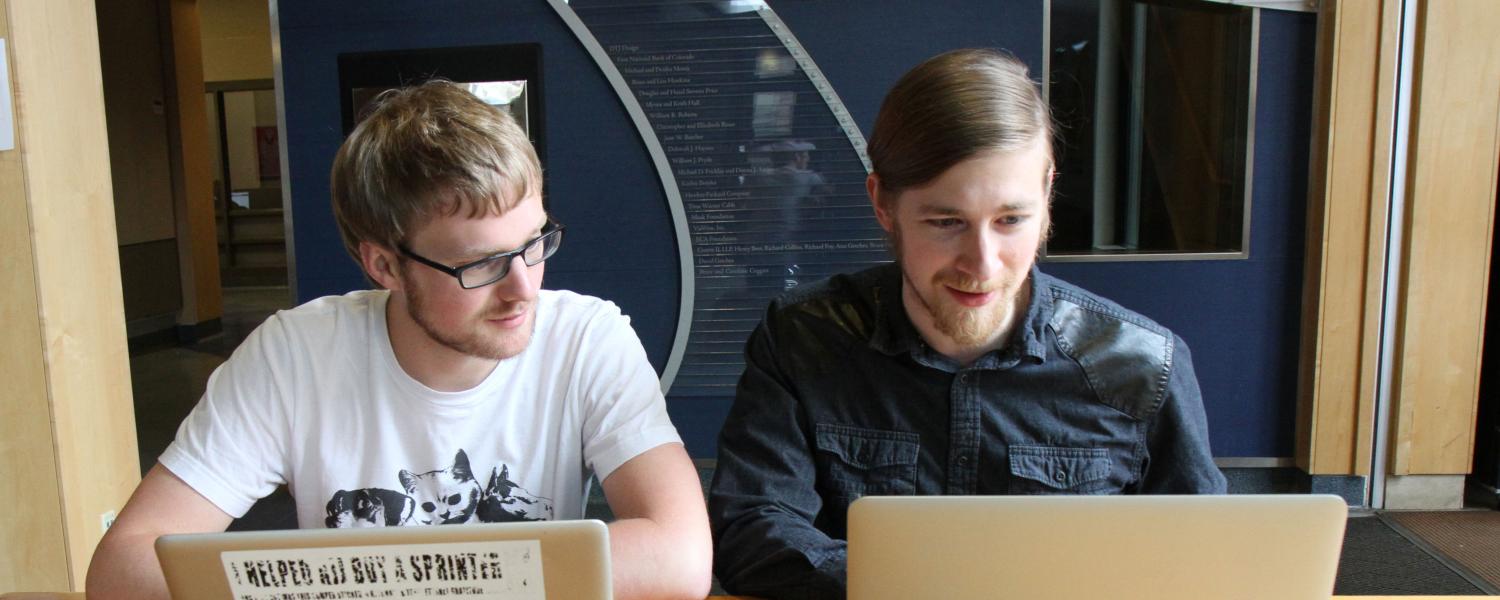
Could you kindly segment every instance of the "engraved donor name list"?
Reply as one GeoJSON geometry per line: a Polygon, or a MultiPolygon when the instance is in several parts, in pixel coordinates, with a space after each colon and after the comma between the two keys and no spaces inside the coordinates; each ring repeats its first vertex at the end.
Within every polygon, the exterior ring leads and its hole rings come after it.
{"type": "Polygon", "coordinates": [[[575,0],[569,6],[590,31],[625,81],[659,141],[677,188],[690,232],[695,296],[687,348],[670,394],[675,397],[731,396],[742,369],[743,344],[772,298],[799,285],[889,260],[882,231],[874,219],[863,187],[868,170],[863,138],[828,83],[782,22],[763,3],[575,0]]]}

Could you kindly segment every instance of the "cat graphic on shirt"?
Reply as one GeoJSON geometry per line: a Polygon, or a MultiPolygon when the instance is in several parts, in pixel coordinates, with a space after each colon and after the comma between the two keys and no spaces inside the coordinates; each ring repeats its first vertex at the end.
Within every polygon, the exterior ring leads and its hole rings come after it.
{"type": "Polygon", "coordinates": [[[553,518],[553,502],[550,498],[542,497],[527,490],[512,480],[507,465],[503,465],[500,469],[493,469],[477,512],[478,521],[486,523],[521,521],[534,521],[549,520],[553,518]]]}
{"type": "Polygon", "coordinates": [[[416,510],[411,522],[425,525],[467,523],[474,519],[482,493],[482,488],[474,476],[466,453],[461,448],[455,457],[453,465],[447,469],[414,474],[406,470],[399,471],[399,479],[407,494],[416,502],[416,510]]]}
{"type": "Polygon", "coordinates": [[[415,503],[410,497],[392,490],[376,488],[366,488],[353,490],[337,490],[326,505],[327,515],[325,526],[332,528],[389,526],[404,525],[410,520],[415,510],[415,503]]]}

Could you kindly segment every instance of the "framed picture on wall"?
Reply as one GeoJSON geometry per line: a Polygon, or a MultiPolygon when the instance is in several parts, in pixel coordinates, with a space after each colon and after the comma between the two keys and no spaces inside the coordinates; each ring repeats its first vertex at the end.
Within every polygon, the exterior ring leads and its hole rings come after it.
{"type": "Polygon", "coordinates": [[[259,172],[260,180],[280,180],[280,170],[278,132],[277,126],[256,126],[255,131],[255,140],[257,161],[259,172]]]}
{"type": "Polygon", "coordinates": [[[363,117],[373,100],[387,90],[418,84],[433,79],[446,79],[463,85],[486,103],[505,108],[521,124],[535,147],[546,177],[546,141],[542,103],[541,48],[539,44],[512,44],[354,53],[340,54],[338,60],[343,130],[346,137],[363,117]]]}

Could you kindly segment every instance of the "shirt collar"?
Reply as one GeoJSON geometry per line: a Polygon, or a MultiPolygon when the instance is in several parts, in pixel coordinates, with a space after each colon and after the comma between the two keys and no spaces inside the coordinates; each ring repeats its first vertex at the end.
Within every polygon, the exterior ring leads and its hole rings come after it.
{"type": "MultiPolygon", "coordinates": [[[[902,275],[898,263],[883,266],[872,293],[877,313],[876,325],[869,342],[870,348],[888,355],[909,354],[925,363],[940,355],[927,347],[905,310],[902,301],[902,275]]],[[[1034,263],[1030,271],[1031,297],[1024,318],[1018,325],[1010,343],[998,350],[984,355],[973,364],[978,368],[997,368],[1014,363],[1021,355],[1042,362],[1046,356],[1045,329],[1053,313],[1053,279],[1042,273],[1034,263]]]]}
{"type": "Polygon", "coordinates": [[[1021,338],[1018,345],[1021,353],[1035,359],[1039,362],[1045,360],[1046,354],[1045,330],[1052,317],[1054,304],[1053,299],[1054,281],[1052,277],[1043,273],[1033,264],[1029,275],[1032,286],[1031,298],[1025,318],[1021,325],[1021,338]]]}
{"type": "Polygon", "coordinates": [[[898,263],[894,262],[880,268],[879,276],[872,292],[876,312],[875,327],[868,344],[875,350],[891,356],[912,352],[924,345],[918,332],[904,309],[902,298],[903,277],[898,263]]]}

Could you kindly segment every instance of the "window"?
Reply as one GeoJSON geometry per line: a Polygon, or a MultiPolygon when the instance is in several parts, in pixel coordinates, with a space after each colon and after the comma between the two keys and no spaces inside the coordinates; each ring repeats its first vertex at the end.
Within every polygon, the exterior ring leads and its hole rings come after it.
{"type": "Polygon", "coordinates": [[[342,54],[338,57],[342,113],[345,136],[362,119],[371,100],[386,90],[420,83],[429,79],[442,78],[462,84],[487,104],[506,108],[528,134],[544,167],[546,162],[544,125],[541,100],[540,46],[536,44],[461,47],[342,54]]]}
{"type": "Polygon", "coordinates": [[[1200,0],[1050,0],[1048,95],[1060,129],[1056,155],[1058,173],[1052,212],[1054,232],[1046,247],[1049,258],[1247,258],[1250,159],[1257,25],[1255,9],[1200,0]]]}

